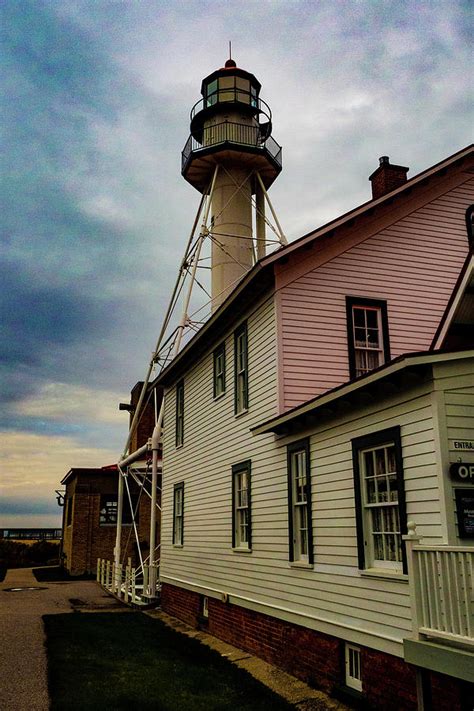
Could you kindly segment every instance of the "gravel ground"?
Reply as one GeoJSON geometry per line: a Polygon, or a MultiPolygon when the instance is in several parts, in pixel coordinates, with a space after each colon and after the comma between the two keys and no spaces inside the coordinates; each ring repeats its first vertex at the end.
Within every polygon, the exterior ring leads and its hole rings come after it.
{"type": "Polygon", "coordinates": [[[72,612],[76,609],[100,609],[104,611],[122,606],[103,591],[95,581],[59,582],[38,583],[30,567],[21,569],[10,569],[0,587],[0,711],[47,711],[49,707],[49,699],[47,683],[47,664],[44,644],[45,640],[42,619],[43,614],[72,612]],[[7,591],[11,588],[35,588],[30,590],[7,591]]]}

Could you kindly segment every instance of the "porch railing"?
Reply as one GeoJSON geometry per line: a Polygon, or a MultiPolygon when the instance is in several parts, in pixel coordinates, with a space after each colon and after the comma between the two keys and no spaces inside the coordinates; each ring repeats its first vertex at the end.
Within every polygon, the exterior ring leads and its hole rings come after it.
{"type": "Polygon", "coordinates": [[[132,567],[130,557],[127,564],[128,565],[116,564],[112,561],[98,558],[97,563],[97,582],[104,588],[125,602],[138,605],[148,603],[151,597],[155,597],[158,577],[158,566],[154,565],[144,565],[143,569],[132,567]]]}
{"type": "Polygon", "coordinates": [[[416,639],[427,637],[438,639],[446,642],[457,643],[474,647],[474,547],[442,546],[426,546],[420,544],[421,537],[416,534],[416,525],[412,522],[408,522],[408,535],[404,537],[406,545],[412,614],[413,632],[416,639]]]}

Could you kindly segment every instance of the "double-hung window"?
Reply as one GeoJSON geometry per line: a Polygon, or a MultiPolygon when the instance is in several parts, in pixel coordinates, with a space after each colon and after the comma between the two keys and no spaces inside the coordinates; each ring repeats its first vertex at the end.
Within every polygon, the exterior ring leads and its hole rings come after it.
{"type": "Polygon", "coordinates": [[[350,377],[355,378],[371,371],[390,360],[389,334],[388,329],[387,306],[385,301],[368,299],[359,297],[346,297],[347,323],[350,377]]]}
{"type": "Polygon", "coordinates": [[[309,440],[303,440],[289,445],[287,454],[288,460],[288,489],[289,511],[289,556],[290,562],[296,562],[313,564],[311,509],[311,484],[310,475],[309,440]]]}
{"type": "Polygon", "coordinates": [[[173,544],[179,546],[183,545],[184,519],[184,483],[180,482],[174,486],[173,517],[173,544]]]}
{"type": "Polygon", "coordinates": [[[225,354],[225,343],[223,343],[214,351],[213,358],[213,394],[214,398],[217,398],[224,394],[226,386],[225,379],[226,371],[225,354]]]}
{"type": "Polygon", "coordinates": [[[251,500],[250,496],[251,468],[251,461],[246,461],[232,466],[232,486],[233,508],[233,533],[232,544],[233,548],[238,549],[250,550],[251,546],[251,500]]]}
{"type": "Polygon", "coordinates": [[[235,378],[235,415],[248,410],[248,349],[247,324],[243,323],[234,333],[234,356],[235,378]]]}
{"type": "Polygon", "coordinates": [[[177,447],[183,445],[184,441],[184,381],[180,381],[176,387],[176,432],[175,441],[177,447]]]}
{"type": "Polygon", "coordinates": [[[352,440],[358,542],[359,564],[360,569],[377,569],[395,572],[406,572],[405,554],[401,535],[406,533],[406,511],[400,433],[400,428],[396,427],[352,440]]]}

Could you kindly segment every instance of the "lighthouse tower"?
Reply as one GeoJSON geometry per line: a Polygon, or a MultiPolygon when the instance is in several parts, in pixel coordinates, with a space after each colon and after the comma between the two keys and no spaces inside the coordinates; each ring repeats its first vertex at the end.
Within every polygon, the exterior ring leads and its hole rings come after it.
{"type": "Polygon", "coordinates": [[[272,126],[270,107],[260,98],[260,84],[254,75],[238,67],[231,58],[222,67],[203,79],[201,91],[202,97],[191,110],[190,136],[182,153],[182,173],[185,179],[201,193],[209,193],[211,201],[212,279],[211,293],[213,311],[222,303],[245,273],[265,254],[265,203],[266,191],[281,171],[281,148],[271,136],[272,126]]]}

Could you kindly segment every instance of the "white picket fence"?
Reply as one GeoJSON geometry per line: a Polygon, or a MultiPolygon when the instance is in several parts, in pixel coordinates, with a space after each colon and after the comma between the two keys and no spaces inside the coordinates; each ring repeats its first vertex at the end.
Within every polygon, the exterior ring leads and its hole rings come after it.
{"type": "Polygon", "coordinates": [[[408,535],[404,537],[406,545],[414,637],[418,639],[429,637],[474,647],[474,547],[442,546],[426,546],[420,544],[421,537],[417,535],[415,523],[408,522],[408,535]]]}
{"type": "Polygon", "coordinates": [[[113,561],[98,558],[97,563],[97,581],[102,587],[127,603],[131,604],[140,605],[149,604],[150,598],[157,597],[158,583],[158,566],[144,565],[143,570],[132,567],[130,557],[126,566],[120,564],[116,565],[113,561]]]}

